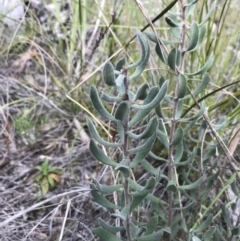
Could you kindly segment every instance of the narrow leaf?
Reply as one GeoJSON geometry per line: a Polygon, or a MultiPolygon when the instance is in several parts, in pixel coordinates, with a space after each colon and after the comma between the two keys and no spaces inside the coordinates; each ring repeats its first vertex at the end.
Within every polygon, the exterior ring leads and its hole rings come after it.
{"type": "Polygon", "coordinates": [[[115,78],[114,67],[111,62],[108,62],[104,65],[103,70],[103,79],[105,83],[109,86],[115,86],[115,78]]]}
{"type": "Polygon", "coordinates": [[[232,231],[231,229],[232,234],[239,237],[240,233],[240,227],[234,227],[233,229],[232,227],[232,231]]]}
{"type": "Polygon", "coordinates": [[[141,139],[146,139],[152,136],[156,131],[158,127],[158,121],[156,117],[152,117],[154,118],[151,118],[147,125],[147,126],[144,131],[140,134],[138,135],[131,132],[128,133],[129,137],[130,137],[136,140],[141,139]]]}
{"type": "Polygon", "coordinates": [[[121,145],[117,143],[112,143],[108,142],[101,138],[95,127],[90,118],[86,117],[87,123],[89,130],[90,133],[93,138],[98,142],[103,145],[107,147],[118,147],[121,145]]]}
{"type": "Polygon", "coordinates": [[[130,108],[129,105],[130,104],[126,101],[125,101],[121,103],[120,104],[117,109],[115,115],[115,117],[118,121],[119,119],[124,126],[127,121],[128,121],[130,108]]]}
{"type": "Polygon", "coordinates": [[[206,176],[203,176],[196,181],[190,184],[186,185],[178,186],[177,188],[180,190],[190,190],[195,189],[204,181],[205,177],[206,176]]]}
{"type": "Polygon", "coordinates": [[[197,23],[194,22],[191,27],[190,30],[190,35],[189,44],[186,50],[187,52],[191,52],[195,50],[198,46],[199,33],[199,29],[197,23]]]}
{"type": "Polygon", "coordinates": [[[146,226],[147,230],[144,235],[144,236],[152,234],[156,228],[158,224],[158,216],[155,216],[151,217],[149,221],[148,221],[146,226]]]}
{"type": "Polygon", "coordinates": [[[101,98],[105,101],[111,103],[118,102],[122,101],[122,97],[112,96],[111,96],[107,94],[102,91],[101,92],[101,98]]]}
{"type": "Polygon", "coordinates": [[[147,96],[147,90],[149,87],[150,86],[146,83],[145,83],[141,85],[138,90],[136,95],[135,100],[144,100],[147,96]]]}
{"type": "Polygon", "coordinates": [[[126,64],[126,59],[125,58],[121,58],[117,63],[116,66],[116,70],[121,71],[122,69],[126,64]]]}
{"type": "Polygon", "coordinates": [[[160,230],[156,232],[149,235],[146,235],[136,238],[137,241],[158,241],[162,238],[163,234],[163,230],[160,230]]]}
{"type": "Polygon", "coordinates": [[[156,135],[153,135],[147,142],[146,148],[142,151],[137,152],[136,156],[135,156],[130,164],[130,168],[133,168],[146,157],[152,148],[153,145],[156,137],[156,135]]]}
{"type": "Polygon", "coordinates": [[[104,117],[108,119],[113,121],[115,120],[114,116],[113,116],[106,110],[101,101],[99,97],[98,92],[95,86],[91,86],[90,91],[90,95],[91,101],[95,109],[104,117]]]}
{"type": "Polygon", "coordinates": [[[99,217],[98,221],[101,227],[106,230],[111,232],[112,233],[120,232],[121,231],[125,230],[125,228],[121,226],[119,227],[115,227],[108,224],[103,220],[100,218],[99,217]]]}
{"type": "Polygon", "coordinates": [[[165,134],[166,133],[159,130],[157,130],[157,136],[159,140],[164,146],[168,151],[169,147],[169,141],[168,136],[165,134]]]}
{"type": "Polygon", "coordinates": [[[170,17],[166,17],[165,20],[170,27],[180,27],[181,25],[181,24],[175,21],[171,18],[170,17]]]}
{"type": "Polygon", "coordinates": [[[182,74],[180,74],[178,78],[178,98],[183,98],[185,96],[187,87],[187,82],[186,77],[182,74]]]}
{"type": "Polygon", "coordinates": [[[215,0],[211,6],[207,14],[203,19],[203,20],[200,24],[200,26],[204,24],[208,19],[211,15],[213,11],[214,11],[217,6],[217,1],[215,0]]]}
{"type": "Polygon", "coordinates": [[[202,233],[202,231],[203,231],[209,227],[212,221],[213,217],[212,213],[211,215],[210,213],[206,220],[197,227],[194,231],[198,233],[202,233]]]}
{"type": "Polygon", "coordinates": [[[123,241],[112,234],[110,233],[106,230],[100,227],[96,227],[98,228],[93,228],[92,232],[98,237],[101,239],[99,240],[106,241],[123,241]]]}
{"type": "Polygon", "coordinates": [[[103,194],[109,194],[113,193],[113,192],[118,190],[124,186],[121,184],[113,185],[109,185],[101,184],[95,179],[93,179],[93,182],[97,189],[99,191],[103,194]]]}
{"type": "Polygon", "coordinates": [[[199,70],[193,73],[185,73],[185,75],[192,76],[202,74],[208,70],[212,65],[214,61],[214,56],[212,53],[208,58],[204,66],[199,70]]]}
{"type": "Polygon", "coordinates": [[[176,145],[175,146],[181,143],[182,141],[183,135],[184,133],[182,127],[178,127],[174,135],[174,136],[173,140],[172,145],[176,145]]]}
{"type": "Polygon", "coordinates": [[[174,37],[179,38],[177,39],[181,40],[181,32],[179,28],[180,27],[170,27],[170,30],[174,37]]]}
{"type": "Polygon", "coordinates": [[[238,197],[240,197],[240,193],[238,188],[236,184],[236,180],[235,180],[231,183],[231,187],[234,194],[238,197]]]}
{"type": "Polygon", "coordinates": [[[89,148],[92,155],[100,162],[109,166],[111,166],[115,167],[117,164],[116,162],[112,161],[109,157],[104,154],[102,150],[98,147],[97,146],[94,141],[95,140],[91,139],[89,148]]]}
{"type": "Polygon", "coordinates": [[[174,156],[174,165],[177,165],[180,161],[182,157],[183,153],[183,142],[180,142],[176,147],[176,152],[174,156]]]}
{"type": "Polygon", "coordinates": [[[177,49],[175,48],[173,48],[170,52],[168,56],[168,64],[170,68],[171,68],[174,72],[177,64],[177,49]]]}
{"type": "Polygon", "coordinates": [[[115,170],[118,170],[122,172],[125,177],[129,177],[130,175],[130,169],[128,165],[128,161],[125,159],[123,159],[115,168],[115,170]]]}
{"type": "Polygon", "coordinates": [[[176,192],[177,191],[176,182],[174,180],[170,180],[172,181],[169,181],[167,185],[166,190],[173,192],[176,192]]]}
{"type": "Polygon", "coordinates": [[[200,241],[202,240],[197,237],[197,236],[193,236],[192,239],[192,241],[200,241]]]}
{"type": "Polygon", "coordinates": [[[199,25],[199,33],[198,44],[197,44],[198,46],[199,48],[202,43],[204,39],[206,32],[206,26],[205,25],[201,25],[200,27],[199,25]]]}
{"type": "Polygon", "coordinates": [[[224,220],[229,228],[230,227],[232,226],[232,223],[229,217],[226,207],[225,203],[222,208],[222,213],[224,220]]]}
{"type": "Polygon", "coordinates": [[[157,106],[164,97],[167,91],[168,85],[168,81],[165,81],[165,82],[161,88],[159,90],[157,95],[152,100],[150,103],[141,105],[133,105],[133,109],[134,108],[141,110],[151,110],[157,106]]]}
{"type": "Polygon", "coordinates": [[[129,205],[126,205],[122,210],[120,213],[117,213],[111,214],[111,217],[119,218],[123,221],[125,221],[128,213],[129,213],[130,208],[129,205]]]}
{"type": "Polygon", "coordinates": [[[125,75],[121,74],[120,74],[115,81],[116,83],[116,87],[118,94],[122,95],[123,94],[125,93],[125,88],[124,83],[125,75]]]}
{"type": "Polygon", "coordinates": [[[166,55],[163,50],[162,46],[159,46],[159,44],[156,44],[155,49],[156,52],[160,59],[163,63],[167,63],[167,59],[166,55]]]}
{"type": "Polygon", "coordinates": [[[139,76],[144,70],[148,62],[150,55],[150,47],[148,42],[145,38],[143,34],[139,31],[137,35],[141,44],[142,50],[142,58],[140,58],[140,62],[137,66],[134,72],[129,78],[131,80],[139,76]]]}
{"type": "Polygon", "coordinates": [[[140,144],[140,145],[134,148],[130,149],[129,150],[130,155],[132,153],[144,152],[149,149],[150,145],[151,147],[152,145],[155,140],[156,136],[156,134],[153,136],[152,136],[146,140],[145,140],[141,143],[140,144]]]}
{"type": "Polygon", "coordinates": [[[139,60],[135,63],[127,66],[127,69],[135,68],[136,67],[142,63],[143,62],[146,55],[146,41],[144,37],[144,36],[141,31],[137,30],[137,34],[136,35],[141,47],[141,54],[139,60]]]}
{"type": "Polygon", "coordinates": [[[125,135],[124,129],[122,123],[118,121],[117,124],[117,131],[120,138],[122,144],[124,141],[124,133],[125,135]]]}
{"type": "Polygon", "coordinates": [[[206,233],[205,238],[204,236],[204,241],[211,241],[212,239],[212,237],[216,230],[216,227],[213,226],[212,225],[206,233]]]}
{"type": "Polygon", "coordinates": [[[203,77],[201,82],[200,85],[197,86],[193,93],[194,96],[197,96],[199,94],[206,88],[210,81],[210,78],[208,74],[205,74],[203,77]]]}
{"type": "Polygon", "coordinates": [[[95,201],[96,202],[102,206],[107,207],[105,208],[117,209],[121,209],[121,207],[116,205],[115,204],[111,202],[103,196],[97,191],[96,190],[92,190],[91,193],[92,196],[95,201]]]}
{"type": "MultiPolygon", "coordinates": [[[[133,117],[129,123],[129,127],[133,126],[135,124],[141,120],[151,112],[151,108],[150,110],[138,110],[134,117],[133,117]]],[[[154,97],[158,94],[159,88],[155,86],[151,88],[146,99],[143,102],[143,104],[147,104],[151,102],[154,97]]]]}

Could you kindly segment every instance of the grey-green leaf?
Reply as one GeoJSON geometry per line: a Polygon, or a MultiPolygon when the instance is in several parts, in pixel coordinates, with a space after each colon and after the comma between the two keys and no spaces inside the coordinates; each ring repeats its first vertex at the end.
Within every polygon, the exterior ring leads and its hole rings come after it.
{"type": "Polygon", "coordinates": [[[120,213],[115,213],[110,216],[112,217],[119,218],[124,221],[126,220],[127,214],[128,214],[130,209],[129,205],[126,205],[122,210],[120,213]]]}
{"type": "Polygon", "coordinates": [[[117,131],[119,135],[121,142],[122,144],[124,141],[124,128],[121,122],[119,121],[117,121],[117,131]]]}
{"type": "Polygon", "coordinates": [[[182,127],[178,127],[176,131],[175,132],[173,140],[172,145],[176,145],[175,146],[181,143],[182,141],[183,135],[184,133],[182,127]]]}
{"type": "Polygon", "coordinates": [[[90,91],[90,98],[93,105],[96,110],[104,117],[110,120],[115,121],[114,115],[113,117],[106,109],[103,105],[99,97],[98,92],[95,86],[91,86],[90,91]]]}
{"type": "Polygon", "coordinates": [[[100,162],[109,166],[111,166],[115,167],[117,164],[116,162],[112,161],[109,157],[104,154],[102,150],[98,147],[97,146],[94,141],[95,140],[91,139],[89,148],[92,155],[100,162]]]}
{"type": "Polygon", "coordinates": [[[105,101],[111,103],[117,102],[117,103],[121,101],[122,101],[122,97],[115,96],[111,96],[107,94],[102,91],[101,94],[101,98],[105,101]]]}
{"type": "Polygon", "coordinates": [[[136,95],[135,100],[139,99],[140,100],[144,100],[147,96],[147,90],[149,87],[150,86],[146,83],[145,83],[141,85],[138,90],[136,95]]]}
{"type": "Polygon", "coordinates": [[[216,227],[215,226],[211,226],[207,232],[206,233],[205,238],[204,236],[204,241],[211,241],[212,239],[212,237],[216,230],[216,227]]]}
{"type": "Polygon", "coordinates": [[[122,226],[118,227],[112,226],[108,224],[103,220],[100,218],[98,220],[99,225],[105,230],[110,231],[112,233],[113,233],[119,232],[124,230],[126,229],[122,226]]]}
{"type": "Polygon", "coordinates": [[[174,37],[178,38],[180,41],[181,37],[181,32],[179,28],[180,27],[170,27],[170,30],[174,37]]]}
{"type": "MultiPolygon", "coordinates": [[[[131,80],[139,76],[144,70],[148,62],[150,55],[150,47],[147,39],[145,39],[144,35],[139,31],[137,34],[139,40],[141,45],[142,51],[142,55],[140,59],[140,62],[137,62],[135,71],[134,72],[130,77],[129,75],[129,80],[131,80]]],[[[130,68],[130,66],[127,67],[130,68]]]]}
{"type": "Polygon", "coordinates": [[[119,170],[126,178],[130,176],[130,169],[129,167],[126,159],[123,159],[120,163],[119,162],[115,168],[115,170],[119,170]]]}
{"type": "Polygon", "coordinates": [[[213,52],[208,58],[205,64],[202,68],[197,71],[193,73],[185,73],[185,75],[192,76],[202,74],[206,72],[212,65],[214,61],[214,57],[213,52]]]}
{"type": "Polygon", "coordinates": [[[97,191],[96,190],[92,190],[91,193],[92,196],[95,201],[102,206],[109,208],[116,209],[121,209],[121,207],[116,205],[115,204],[111,202],[103,196],[97,191]]]}
{"type": "Polygon", "coordinates": [[[168,81],[165,81],[161,88],[159,90],[157,95],[152,100],[150,103],[141,105],[133,105],[133,108],[135,108],[139,110],[150,110],[150,111],[157,106],[164,97],[167,91],[168,85],[168,81]]]}
{"type": "Polygon", "coordinates": [[[217,6],[217,0],[215,0],[208,11],[207,15],[205,16],[203,20],[200,24],[199,26],[203,25],[208,19],[211,15],[213,11],[214,11],[217,6]]]}
{"type": "MultiPolygon", "coordinates": [[[[151,112],[151,108],[150,110],[138,110],[134,117],[133,117],[129,123],[129,127],[133,126],[135,124],[141,120],[151,112]]],[[[151,88],[146,99],[143,102],[143,104],[147,104],[151,102],[152,98],[154,98],[158,93],[159,88],[155,86],[151,88]]]]}
{"type": "Polygon", "coordinates": [[[197,236],[193,236],[192,239],[192,241],[200,241],[202,240],[197,237],[197,236]]]}
{"type": "MultiPolygon", "coordinates": [[[[154,33],[149,31],[145,31],[145,33],[149,40],[157,44],[158,44],[158,40],[155,34],[154,33]]],[[[179,41],[173,41],[161,38],[160,37],[161,42],[166,45],[173,44],[179,44],[179,41]]]]}
{"type": "Polygon", "coordinates": [[[136,35],[141,47],[141,54],[139,60],[137,62],[127,66],[127,69],[135,68],[136,67],[142,63],[146,55],[146,50],[147,52],[146,45],[146,41],[144,37],[144,36],[141,31],[137,30],[137,34],[136,35]]]}
{"type": "Polygon", "coordinates": [[[126,64],[126,59],[125,58],[121,58],[117,63],[116,66],[116,70],[121,71],[122,69],[126,64]]]}
{"type": "Polygon", "coordinates": [[[205,25],[201,25],[200,27],[199,25],[199,35],[198,42],[198,46],[199,48],[202,43],[204,39],[204,37],[206,33],[206,26],[205,25]]]}
{"type": "Polygon", "coordinates": [[[156,44],[155,49],[156,52],[160,59],[163,63],[167,63],[167,59],[166,55],[163,50],[162,46],[159,46],[159,44],[156,44]]]}
{"type": "Polygon", "coordinates": [[[180,142],[176,147],[176,152],[174,156],[174,165],[177,165],[181,159],[183,154],[183,142],[180,142]]]}
{"type": "Polygon", "coordinates": [[[165,20],[170,27],[180,27],[181,25],[181,24],[175,21],[171,18],[170,17],[166,17],[165,20]]]}
{"type": "Polygon", "coordinates": [[[183,98],[185,96],[187,87],[187,82],[186,77],[182,74],[181,73],[178,77],[178,98],[183,98]]]}
{"type": "Polygon", "coordinates": [[[172,181],[169,181],[167,185],[166,190],[173,192],[176,192],[177,191],[176,182],[174,180],[170,180],[172,181]]]}
{"type": "Polygon", "coordinates": [[[197,96],[199,94],[206,88],[210,81],[210,78],[208,74],[205,74],[203,77],[201,82],[200,85],[197,86],[193,93],[194,96],[197,96]]]}
{"type": "Polygon", "coordinates": [[[108,62],[104,65],[102,75],[103,73],[103,79],[105,83],[109,86],[115,86],[115,78],[114,67],[111,62],[108,62]]]}
{"type": "Polygon", "coordinates": [[[152,117],[154,118],[151,118],[147,125],[147,126],[144,131],[140,134],[138,135],[131,132],[128,133],[128,135],[132,138],[136,140],[139,139],[146,139],[152,136],[156,131],[158,127],[158,121],[156,117],[152,117]]]}
{"type": "Polygon", "coordinates": [[[147,230],[144,235],[147,236],[145,235],[149,235],[153,233],[156,228],[158,224],[158,216],[155,216],[151,217],[149,221],[148,221],[146,226],[147,230]]]}
{"type": "Polygon", "coordinates": [[[156,135],[155,133],[155,135],[142,142],[144,144],[141,144],[138,146],[134,148],[129,149],[129,153],[133,153],[144,152],[149,149],[150,145],[151,147],[154,141],[155,141],[156,135]]]}
{"type": "Polygon", "coordinates": [[[202,231],[203,231],[209,227],[212,221],[213,217],[212,213],[211,215],[210,213],[206,220],[197,227],[194,231],[198,233],[202,233],[202,231]]]}
{"type": "Polygon", "coordinates": [[[201,177],[196,181],[190,184],[186,185],[178,186],[177,188],[180,190],[191,190],[196,188],[204,181],[205,177],[206,176],[203,176],[201,177]]]}
{"type": "Polygon", "coordinates": [[[105,141],[98,133],[95,127],[90,118],[86,117],[87,123],[91,136],[98,142],[103,145],[107,147],[119,147],[120,145],[121,144],[115,143],[113,143],[105,141]]]}
{"type": "Polygon", "coordinates": [[[118,238],[106,230],[100,227],[96,227],[98,228],[93,228],[92,232],[98,237],[101,239],[99,240],[110,241],[122,241],[122,240],[118,238]]]}
{"type": "Polygon", "coordinates": [[[173,48],[170,52],[168,56],[168,64],[171,69],[175,71],[177,63],[178,51],[176,48],[173,48]]]}
{"type": "Polygon", "coordinates": [[[149,235],[146,235],[136,238],[136,241],[158,241],[162,238],[163,234],[163,230],[160,230],[156,232],[149,235]]]}
{"type": "Polygon", "coordinates": [[[190,30],[190,37],[188,46],[186,50],[188,52],[194,51],[198,46],[199,33],[199,29],[197,23],[194,22],[191,27],[190,30]]]}
{"type": "Polygon", "coordinates": [[[142,151],[137,152],[136,156],[135,156],[130,164],[130,168],[133,168],[146,157],[151,150],[155,140],[156,139],[156,135],[154,135],[148,139],[145,146],[144,145],[145,149],[142,151]]]}
{"type": "Polygon", "coordinates": [[[121,102],[117,109],[115,114],[115,118],[118,120],[120,120],[123,125],[128,121],[130,108],[129,106],[129,102],[125,101],[123,102],[121,102]]]}
{"type": "Polygon", "coordinates": [[[93,179],[93,182],[97,189],[99,191],[103,194],[110,194],[119,189],[123,187],[123,185],[121,184],[113,185],[109,185],[101,184],[95,179],[93,179]]]}
{"type": "Polygon", "coordinates": [[[225,203],[222,208],[222,217],[223,215],[224,220],[229,228],[230,227],[232,226],[232,223],[229,217],[226,207],[225,203]]]}
{"type": "Polygon", "coordinates": [[[118,94],[122,95],[123,94],[125,93],[125,88],[124,83],[125,75],[121,74],[120,74],[115,81],[116,85],[116,87],[118,94]]]}

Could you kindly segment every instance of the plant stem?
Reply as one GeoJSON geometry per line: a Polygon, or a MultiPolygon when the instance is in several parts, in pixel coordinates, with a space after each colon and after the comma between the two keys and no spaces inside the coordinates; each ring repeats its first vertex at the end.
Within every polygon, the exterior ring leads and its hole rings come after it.
{"type": "MultiPolygon", "coordinates": [[[[175,133],[177,124],[176,115],[179,101],[178,96],[179,83],[177,80],[176,84],[174,101],[173,112],[171,123],[169,139],[170,147],[169,145],[168,164],[168,178],[170,182],[173,178],[174,168],[173,170],[174,157],[173,153],[174,151],[174,147],[172,143],[173,142],[174,134],[175,133]]],[[[184,66],[185,52],[184,50],[185,46],[186,30],[187,32],[186,20],[185,9],[183,0],[179,0],[180,7],[181,11],[182,11],[180,16],[183,24],[182,29],[182,35],[181,42],[179,46],[181,54],[181,57],[179,67],[177,68],[178,76],[180,73],[184,73],[184,66]]],[[[172,229],[173,217],[173,192],[169,190],[168,195],[169,212],[168,219],[168,226],[171,230],[172,229]]],[[[171,236],[170,234],[168,240],[171,241],[171,236]]]]}
{"type": "MultiPolygon", "coordinates": [[[[123,153],[123,158],[127,160],[127,165],[129,166],[128,148],[128,132],[129,128],[128,124],[129,120],[129,116],[128,116],[126,121],[123,126],[124,130],[124,134],[123,153]]],[[[130,207],[130,203],[129,184],[128,177],[125,177],[124,180],[124,188],[125,202],[125,206],[130,207]]],[[[124,96],[124,100],[129,101],[128,93],[129,89],[129,82],[128,78],[127,71],[124,67],[123,69],[123,73],[125,74],[124,82],[125,92],[124,96]]],[[[129,210],[126,217],[126,229],[127,239],[128,241],[132,241],[132,239],[130,229],[130,223],[131,219],[130,214],[130,210],[129,210]]]]}

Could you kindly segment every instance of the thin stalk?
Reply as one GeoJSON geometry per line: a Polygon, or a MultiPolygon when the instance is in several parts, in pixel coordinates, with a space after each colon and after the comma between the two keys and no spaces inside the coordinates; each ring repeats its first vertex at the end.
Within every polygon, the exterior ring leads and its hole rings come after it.
{"type": "MultiPolygon", "coordinates": [[[[169,144],[168,165],[168,178],[170,182],[173,178],[174,168],[173,169],[174,157],[174,147],[172,143],[173,143],[174,133],[175,133],[177,124],[176,115],[179,101],[178,96],[178,92],[179,86],[178,81],[176,82],[175,93],[173,111],[170,130],[169,140],[169,144]]],[[[179,0],[179,3],[181,11],[181,17],[180,15],[183,24],[182,29],[182,36],[181,41],[179,46],[181,54],[181,58],[179,67],[177,69],[178,74],[184,72],[184,68],[185,52],[184,53],[186,34],[187,30],[186,19],[185,9],[183,0],[179,0]]],[[[171,231],[173,220],[173,192],[169,190],[168,195],[169,212],[168,219],[168,226],[171,231]]],[[[168,240],[171,241],[171,235],[169,235],[168,240]]]]}
{"type": "MultiPolygon", "coordinates": [[[[128,161],[127,165],[129,165],[128,148],[128,137],[129,125],[128,127],[129,119],[129,115],[127,119],[123,126],[124,130],[124,134],[123,153],[123,158],[126,158],[128,161]]],[[[125,177],[124,180],[124,190],[125,202],[125,206],[130,206],[130,201],[129,184],[128,177],[125,177]]],[[[126,229],[127,239],[128,241],[132,241],[132,239],[130,229],[131,218],[130,215],[130,211],[128,211],[126,218],[126,229]]],[[[129,82],[127,72],[127,71],[124,67],[123,72],[125,74],[124,83],[125,90],[124,99],[128,101],[129,101],[128,93],[129,89],[129,82]]]]}

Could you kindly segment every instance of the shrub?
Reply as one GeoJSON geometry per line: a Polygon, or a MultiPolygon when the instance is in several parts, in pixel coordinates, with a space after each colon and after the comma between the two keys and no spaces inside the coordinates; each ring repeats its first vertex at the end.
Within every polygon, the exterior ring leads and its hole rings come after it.
{"type": "Polygon", "coordinates": [[[216,7],[217,1],[214,1],[210,9],[200,23],[192,21],[191,13],[197,1],[193,0],[184,5],[183,1],[179,1],[180,11],[176,13],[170,12],[165,19],[169,27],[172,37],[167,40],[162,39],[157,36],[156,31],[146,33],[147,37],[155,44],[155,51],[160,60],[168,69],[167,76],[161,75],[158,83],[143,83],[135,93],[132,89],[137,78],[144,72],[150,56],[150,45],[146,37],[138,30],[137,37],[141,47],[141,54],[139,59],[136,63],[128,64],[125,58],[119,60],[115,66],[110,62],[106,63],[103,69],[103,80],[108,87],[109,93],[102,91],[100,95],[95,85],[90,88],[90,96],[93,106],[103,118],[115,124],[117,134],[113,141],[106,141],[98,132],[92,120],[87,117],[87,122],[92,138],[90,142],[90,150],[92,154],[99,162],[112,168],[115,174],[114,183],[109,186],[95,179],[91,186],[91,193],[95,202],[109,210],[112,221],[98,219],[99,226],[93,229],[94,234],[102,240],[115,241],[125,240],[129,241],[182,240],[236,240],[240,229],[231,224],[227,209],[228,203],[218,204],[217,202],[222,193],[231,185],[237,196],[237,189],[235,184],[236,172],[232,175],[228,182],[220,189],[216,189],[217,182],[220,177],[219,157],[215,153],[220,145],[227,153],[226,147],[217,133],[226,122],[226,118],[222,118],[217,125],[211,124],[207,115],[207,109],[204,101],[198,101],[210,82],[210,77],[207,72],[214,63],[214,55],[210,53],[201,67],[197,66],[194,70],[188,71],[187,63],[191,60],[191,55],[199,53],[203,42],[206,30],[205,24],[216,7]],[[147,175],[141,182],[136,181],[136,174],[139,169],[147,175]],[[108,111],[103,101],[113,105],[113,114],[108,111]],[[198,85],[193,82],[195,75],[202,79],[198,85]],[[191,104],[197,105],[198,111],[192,111],[191,104]],[[219,223],[221,212],[224,222],[219,223]],[[118,151],[119,155],[112,154],[112,150],[118,151]],[[111,94],[111,88],[115,90],[116,95],[111,94]],[[99,147],[98,142],[103,148],[99,147]]]}

